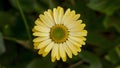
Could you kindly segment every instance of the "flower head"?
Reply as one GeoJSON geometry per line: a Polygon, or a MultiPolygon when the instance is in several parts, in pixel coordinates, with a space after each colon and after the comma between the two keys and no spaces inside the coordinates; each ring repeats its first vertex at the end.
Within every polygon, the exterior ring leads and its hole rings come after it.
{"type": "Polygon", "coordinates": [[[84,31],[85,24],[82,23],[82,20],[79,19],[80,15],[81,14],[76,14],[74,10],[70,11],[72,10],[68,9],[64,12],[64,9],[62,7],[58,7],[56,8],[52,9],[54,10],[48,9],[48,10],[43,13],[45,14],[40,14],[38,19],[35,21],[35,25],[33,29],[33,35],[37,37],[33,39],[34,44],[34,49],[39,49],[38,54],[42,55],[44,57],[49,53],[51,53],[51,60],[53,63],[56,59],[57,60],[63,59],[61,60],[66,61],[67,59],[67,55],[70,58],[72,58],[72,54],[75,55],[77,55],[81,50],[82,45],[85,45],[85,40],[86,40],[85,36],[87,35],[87,31],[85,29],[84,31]]]}

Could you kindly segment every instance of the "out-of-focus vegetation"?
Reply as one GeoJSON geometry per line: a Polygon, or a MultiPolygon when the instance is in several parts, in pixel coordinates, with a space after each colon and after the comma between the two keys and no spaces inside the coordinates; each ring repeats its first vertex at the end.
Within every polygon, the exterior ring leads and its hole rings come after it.
{"type": "Polygon", "coordinates": [[[0,68],[120,68],[120,0],[0,0],[0,68]],[[86,25],[86,29],[88,30],[88,34],[87,38],[86,45],[82,47],[82,52],[80,52],[78,56],[74,56],[72,59],[68,59],[68,61],[63,63],[62,61],[58,61],[54,63],[53,64],[50,60],[50,55],[44,58],[37,54],[37,51],[34,50],[32,44],[32,28],[34,24],[34,22],[38,17],[39,14],[50,8],[53,8],[58,6],[62,6],[65,9],[70,8],[75,10],[76,12],[81,14],[81,18],[86,25]]]}

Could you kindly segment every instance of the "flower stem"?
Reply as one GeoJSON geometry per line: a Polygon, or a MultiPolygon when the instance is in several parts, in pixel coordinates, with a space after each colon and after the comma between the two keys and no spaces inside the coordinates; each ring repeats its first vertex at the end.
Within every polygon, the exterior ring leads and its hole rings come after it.
{"type": "Polygon", "coordinates": [[[74,68],[78,66],[84,62],[81,60],[76,63],[69,66],[68,68],[74,68]]]}
{"type": "Polygon", "coordinates": [[[12,41],[17,43],[21,45],[27,49],[31,50],[31,46],[30,48],[28,41],[21,40],[11,37],[4,37],[6,36],[2,37],[6,40],[12,41]]]}
{"type": "Polygon", "coordinates": [[[20,0],[16,0],[17,5],[21,15],[24,22],[25,27],[28,35],[28,37],[30,41],[30,44],[32,42],[32,38],[29,26],[26,19],[22,9],[20,4],[19,1],[20,0]]]}

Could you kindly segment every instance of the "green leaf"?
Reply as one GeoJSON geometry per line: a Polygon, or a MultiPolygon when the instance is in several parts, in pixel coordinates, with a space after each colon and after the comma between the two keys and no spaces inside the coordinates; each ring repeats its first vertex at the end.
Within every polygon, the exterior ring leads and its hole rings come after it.
{"type": "Polygon", "coordinates": [[[5,25],[14,25],[15,21],[16,18],[15,18],[14,14],[12,14],[8,12],[6,12],[0,11],[0,29],[3,29],[5,25]]]}
{"type": "Polygon", "coordinates": [[[37,58],[31,61],[30,64],[28,64],[27,68],[54,68],[55,67],[55,63],[53,63],[49,60],[45,58],[47,57],[43,58],[39,59],[41,58],[37,58]]]}
{"type": "Polygon", "coordinates": [[[88,7],[90,7],[92,9],[99,11],[108,15],[112,15],[114,12],[120,8],[120,0],[90,0],[89,4],[88,2],[88,7]]]}
{"type": "Polygon", "coordinates": [[[54,8],[58,5],[55,4],[57,3],[56,0],[42,0],[40,1],[48,6],[48,8],[54,8]]]}
{"type": "Polygon", "coordinates": [[[56,1],[50,0],[49,1],[49,7],[51,8],[55,8],[57,6],[55,2],[56,1]]]}
{"type": "Polygon", "coordinates": [[[0,55],[4,53],[5,51],[5,46],[4,46],[2,34],[0,32],[0,55]]]}
{"type": "MultiPolygon", "coordinates": [[[[19,0],[19,2],[22,8],[25,12],[32,12],[33,10],[33,0],[19,0]]],[[[17,0],[10,0],[11,5],[17,9],[18,9],[18,7],[16,1],[17,0]]]]}
{"type": "Polygon", "coordinates": [[[104,25],[106,28],[113,27],[120,33],[120,19],[119,21],[120,17],[116,16],[106,16],[105,20],[104,21],[104,25]]]}
{"type": "Polygon", "coordinates": [[[3,0],[0,0],[0,10],[3,10],[3,0]]]}
{"type": "MultiPolygon", "coordinates": [[[[6,12],[0,11],[0,30],[4,36],[18,38],[18,39],[22,39],[26,40],[28,36],[27,35],[26,33],[24,24],[22,19],[20,18],[22,17],[15,14],[10,13],[12,12],[6,12]]],[[[28,20],[29,22],[29,24],[33,23],[33,21],[32,20],[34,19],[32,19],[28,20]]],[[[29,17],[30,17],[30,16],[29,15],[29,17]]],[[[30,25],[29,25],[29,26],[30,26],[30,25]]]]}
{"type": "Polygon", "coordinates": [[[33,6],[34,10],[38,13],[43,13],[45,9],[43,6],[40,6],[42,5],[38,3],[40,2],[34,1],[33,6]]]}
{"type": "Polygon", "coordinates": [[[0,29],[3,35],[11,36],[12,34],[12,32],[11,27],[15,25],[15,22],[16,18],[15,14],[9,13],[11,12],[6,12],[0,11],[0,29]]]}
{"type": "Polygon", "coordinates": [[[81,64],[78,66],[74,68],[89,68],[89,66],[84,64],[81,64]]]}
{"type": "Polygon", "coordinates": [[[87,38],[87,41],[88,43],[99,47],[104,49],[113,47],[113,46],[110,40],[107,39],[103,36],[99,34],[92,32],[94,33],[90,33],[89,31],[87,38]]]}
{"type": "Polygon", "coordinates": [[[90,68],[102,68],[102,65],[100,60],[99,57],[98,57],[92,53],[87,51],[82,51],[79,55],[79,57],[83,59],[85,61],[89,63],[90,63],[90,68]]]}
{"type": "Polygon", "coordinates": [[[113,64],[117,64],[120,60],[120,49],[117,47],[116,47],[110,51],[109,52],[105,57],[105,59],[113,63],[113,64]]]}

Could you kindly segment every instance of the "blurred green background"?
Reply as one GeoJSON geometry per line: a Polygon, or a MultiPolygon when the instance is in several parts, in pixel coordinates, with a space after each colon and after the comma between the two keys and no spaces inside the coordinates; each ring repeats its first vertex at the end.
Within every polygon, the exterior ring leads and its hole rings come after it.
{"type": "Polygon", "coordinates": [[[0,68],[120,68],[120,0],[0,0],[0,68]],[[39,14],[50,8],[53,8],[58,6],[61,6],[65,8],[63,9],[71,8],[71,9],[76,11],[76,13],[80,13],[81,14],[81,18],[86,25],[86,30],[88,30],[88,34],[87,38],[86,45],[82,47],[82,52],[80,52],[78,56],[74,56],[72,59],[67,59],[67,62],[57,61],[53,64],[50,60],[50,55],[44,58],[41,56],[36,53],[38,52],[33,49],[32,40],[33,39],[32,32],[32,28],[34,24],[34,21],[37,19],[39,14]]]}

